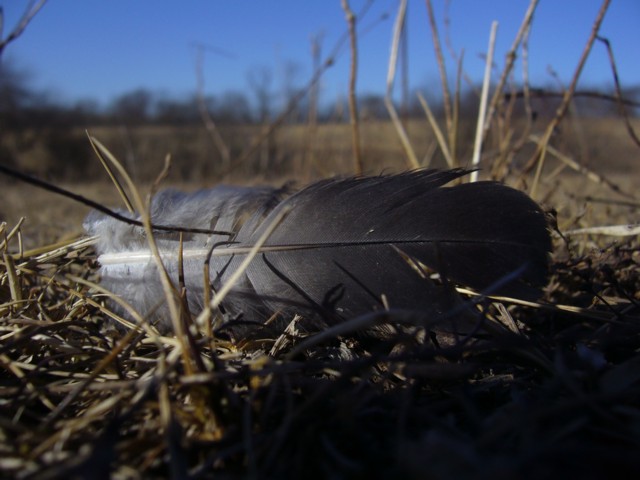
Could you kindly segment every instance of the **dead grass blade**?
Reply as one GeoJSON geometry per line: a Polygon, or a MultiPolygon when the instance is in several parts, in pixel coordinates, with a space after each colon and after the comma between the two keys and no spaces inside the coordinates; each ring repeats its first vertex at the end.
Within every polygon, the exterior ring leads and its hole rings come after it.
{"type": "Polygon", "coordinates": [[[451,168],[456,168],[456,163],[450,151],[443,133],[438,124],[436,119],[425,98],[419,91],[418,94],[418,98],[424,110],[430,125],[436,137],[439,146],[444,156],[448,166],[451,168]]]}
{"type": "Polygon", "coordinates": [[[349,35],[351,56],[349,81],[348,102],[349,107],[352,142],[352,146],[354,158],[354,174],[361,175],[363,171],[363,163],[360,144],[359,119],[356,95],[356,88],[358,65],[358,57],[356,27],[356,17],[349,5],[348,0],[341,0],[341,5],[346,17],[349,35]]]}
{"type": "MultiPolygon", "coordinates": [[[[602,185],[619,194],[631,199],[635,199],[635,195],[624,191],[619,186],[602,175],[592,170],[563,154],[552,146],[547,144],[544,148],[551,154],[565,165],[582,174],[587,178],[597,184],[602,185]]],[[[529,139],[540,147],[542,145],[543,139],[535,135],[530,135],[529,139]]]]}
{"type": "Polygon", "coordinates": [[[613,49],[611,47],[609,40],[601,36],[597,36],[596,39],[604,44],[607,51],[613,77],[616,95],[616,99],[621,117],[623,118],[629,136],[638,147],[640,147],[640,139],[636,133],[632,125],[624,102],[623,101],[623,96],[616,64],[614,57],[613,49]]]}
{"type": "Polygon", "coordinates": [[[124,203],[129,213],[134,213],[135,211],[128,197],[119,180],[118,180],[109,164],[105,159],[102,153],[102,149],[98,147],[88,130],[85,132],[92,148],[116,189],[124,203]]]}
{"type": "Polygon", "coordinates": [[[592,227],[583,228],[565,231],[564,235],[570,236],[575,235],[604,235],[625,237],[630,236],[636,236],[640,235],[640,224],[628,224],[624,225],[615,225],[592,227]]]}
{"type": "MultiPolygon", "coordinates": [[[[451,97],[446,69],[438,32],[437,24],[435,17],[431,0],[426,0],[426,4],[430,28],[439,71],[442,88],[443,102],[447,132],[450,134],[454,131],[453,118],[451,110],[451,97]]],[[[448,144],[451,145],[451,139],[450,137],[448,144]]]]}
{"type": "Polygon", "coordinates": [[[486,61],[484,78],[483,83],[476,129],[476,134],[472,159],[471,163],[473,170],[470,177],[470,182],[475,182],[478,178],[478,167],[480,163],[480,159],[482,150],[482,145],[485,128],[486,113],[489,90],[491,79],[491,75],[498,23],[494,21],[491,26],[488,51],[486,61]]]}
{"type": "Polygon", "coordinates": [[[606,12],[610,4],[610,0],[603,0],[598,15],[594,22],[590,36],[585,46],[576,68],[568,89],[566,90],[561,103],[557,110],[555,115],[549,123],[535,152],[523,170],[523,176],[527,174],[536,166],[536,172],[531,187],[531,196],[535,198],[537,189],[544,164],[546,150],[550,139],[553,132],[565,116],[570,104],[583,68],[590,53],[592,46],[596,39],[606,12]]]}
{"type": "Polygon", "coordinates": [[[420,165],[405,129],[398,115],[392,99],[393,88],[395,79],[398,53],[401,38],[405,23],[406,12],[407,4],[406,0],[402,0],[399,5],[398,13],[395,22],[387,76],[385,99],[385,105],[404,149],[408,162],[409,168],[418,169],[420,165]]]}

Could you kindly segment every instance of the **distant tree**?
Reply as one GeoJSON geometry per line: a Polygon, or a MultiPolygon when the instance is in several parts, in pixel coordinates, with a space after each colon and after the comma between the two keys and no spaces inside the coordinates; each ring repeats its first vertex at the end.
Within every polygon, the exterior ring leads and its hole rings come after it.
{"type": "MultiPolygon", "coordinates": [[[[20,19],[15,26],[6,36],[2,36],[2,28],[0,28],[0,57],[9,43],[17,39],[24,31],[30,22],[45,4],[47,0],[39,0],[38,2],[32,1],[28,4],[27,8],[20,19]]],[[[4,17],[1,6],[0,9],[0,26],[4,25],[4,17]]]]}
{"type": "Polygon", "coordinates": [[[239,91],[228,91],[220,95],[216,105],[215,110],[212,110],[217,121],[221,123],[228,123],[243,124],[250,123],[252,119],[252,112],[250,103],[245,94],[239,91]]]}
{"type": "Polygon", "coordinates": [[[84,126],[102,123],[104,117],[96,100],[90,99],[82,99],[77,101],[69,107],[68,114],[70,120],[69,124],[84,126]]]}
{"type": "Polygon", "coordinates": [[[273,76],[270,67],[261,66],[252,68],[247,75],[247,79],[249,86],[255,97],[257,113],[257,120],[261,123],[267,123],[271,117],[273,106],[273,94],[272,90],[273,76]]]}
{"type": "Polygon", "coordinates": [[[152,113],[153,99],[153,94],[147,90],[142,88],[123,94],[115,99],[110,109],[115,121],[128,124],[141,124],[149,121],[152,113]]]}
{"type": "Polygon", "coordinates": [[[341,123],[348,119],[348,105],[347,100],[343,95],[339,95],[332,101],[328,101],[325,103],[320,105],[318,113],[319,121],[327,123],[341,123]]]}
{"type": "Polygon", "coordinates": [[[164,99],[159,99],[155,104],[153,108],[154,112],[154,121],[162,124],[179,125],[192,124],[201,120],[196,107],[192,99],[185,101],[181,101],[173,99],[164,99]]]}
{"type": "Polygon", "coordinates": [[[388,118],[388,115],[383,96],[374,94],[368,94],[360,97],[358,100],[359,107],[358,108],[361,118],[366,119],[384,119],[388,118]]]}
{"type": "MultiPolygon", "coordinates": [[[[298,79],[302,71],[302,67],[298,62],[292,61],[285,61],[282,66],[281,70],[282,84],[281,97],[282,95],[282,109],[287,109],[294,100],[299,94],[301,90],[298,79]]],[[[298,103],[291,112],[288,119],[289,121],[294,123],[306,119],[306,112],[305,105],[298,103]]]]}
{"type": "Polygon", "coordinates": [[[13,62],[3,59],[0,63],[0,126],[3,129],[14,129],[19,128],[25,124],[28,120],[25,109],[34,104],[35,95],[29,86],[30,82],[30,75],[24,70],[19,69],[13,62]]]}
{"type": "MultiPolygon", "coordinates": [[[[250,87],[255,95],[257,112],[257,121],[262,124],[267,124],[271,121],[273,105],[272,104],[273,100],[272,83],[273,78],[271,70],[267,67],[262,66],[254,68],[250,70],[247,78],[250,87]]],[[[260,149],[258,153],[259,163],[261,171],[268,171],[275,158],[277,157],[277,151],[274,131],[271,131],[264,142],[260,145],[260,149]]]]}

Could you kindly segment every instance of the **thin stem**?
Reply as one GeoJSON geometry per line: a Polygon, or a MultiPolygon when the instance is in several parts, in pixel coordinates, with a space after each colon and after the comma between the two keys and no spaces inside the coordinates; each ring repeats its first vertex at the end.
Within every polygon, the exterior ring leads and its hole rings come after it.
{"type": "Polygon", "coordinates": [[[346,16],[348,27],[350,43],[351,61],[350,68],[349,91],[348,100],[350,115],[350,120],[354,158],[354,170],[357,175],[361,175],[363,168],[361,154],[359,128],[359,121],[356,98],[356,88],[357,78],[358,58],[356,28],[356,18],[349,6],[348,0],[341,0],[341,4],[346,16]]]}
{"type": "MultiPolygon", "coordinates": [[[[34,5],[32,0],[29,4],[25,12],[21,18],[18,24],[5,40],[0,39],[0,57],[7,45],[18,38],[24,31],[28,25],[45,4],[47,0],[41,0],[36,4],[34,5]]],[[[4,23],[4,17],[0,9],[0,14],[3,18],[0,18],[0,24],[4,23]]]]}
{"type": "Polygon", "coordinates": [[[476,182],[478,179],[478,172],[477,168],[480,161],[483,139],[483,132],[485,128],[485,122],[488,94],[491,76],[491,70],[492,68],[498,22],[494,21],[491,26],[488,51],[486,61],[484,78],[477,124],[475,141],[472,162],[472,166],[475,170],[471,173],[470,182],[476,182]]]}
{"type": "Polygon", "coordinates": [[[452,130],[452,123],[451,98],[443,55],[439,38],[439,36],[432,5],[431,0],[426,0],[426,4],[433,41],[442,85],[443,100],[445,115],[447,131],[450,135],[452,130]]]}
{"type": "Polygon", "coordinates": [[[549,123],[545,132],[534,154],[528,162],[523,170],[522,176],[526,175],[537,165],[535,177],[532,183],[531,196],[535,196],[544,162],[547,145],[554,131],[564,117],[568,109],[574,93],[583,68],[590,53],[592,46],[596,39],[601,25],[611,0],[603,0],[602,4],[597,17],[593,24],[591,33],[574,73],[572,80],[554,117],[549,123]]]}
{"type": "Polygon", "coordinates": [[[409,138],[393,103],[392,95],[396,71],[399,48],[400,42],[405,25],[407,4],[406,0],[401,0],[395,24],[390,55],[384,102],[407,156],[409,167],[416,169],[420,167],[420,165],[410,142],[409,138]]]}

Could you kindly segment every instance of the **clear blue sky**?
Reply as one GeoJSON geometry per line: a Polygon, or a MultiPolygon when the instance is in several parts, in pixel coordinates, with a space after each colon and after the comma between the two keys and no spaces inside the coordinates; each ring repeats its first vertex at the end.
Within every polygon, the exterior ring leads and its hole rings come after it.
{"type": "MultiPolygon", "coordinates": [[[[207,93],[220,94],[229,90],[245,91],[249,95],[247,73],[252,69],[267,67],[273,72],[273,90],[283,90],[286,65],[292,62],[299,66],[294,82],[302,86],[311,75],[310,36],[322,34],[324,55],[328,54],[347,28],[339,0],[50,0],[22,36],[6,49],[4,61],[12,61],[32,74],[33,86],[48,91],[63,102],[89,98],[106,103],[116,95],[141,87],[172,96],[186,95],[196,90],[194,41],[208,44],[229,53],[230,57],[207,52],[204,67],[207,93]]],[[[549,73],[551,67],[567,85],[577,63],[601,3],[597,0],[541,0],[536,14],[530,39],[530,73],[533,86],[556,85],[549,73]]],[[[450,35],[455,51],[465,50],[465,69],[474,80],[480,82],[484,66],[481,56],[486,50],[491,22],[496,19],[499,23],[495,62],[501,67],[528,5],[528,0],[433,0],[441,35],[445,33],[444,20],[447,9],[451,21],[450,35]]],[[[398,3],[394,0],[375,0],[358,27],[364,31],[359,40],[360,62],[358,88],[359,93],[384,93],[392,29],[398,3]],[[386,20],[378,21],[384,13],[390,14],[386,20]]],[[[640,84],[640,0],[613,0],[600,33],[612,42],[622,83],[627,86],[640,84]]],[[[409,0],[409,68],[411,88],[424,87],[440,90],[424,0],[409,0]]],[[[581,87],[612,85],[612,77],[604,47],[597,43],[585,69],[581,87]]],[[[325,100],[347,90],[349,54],[346,48],[322,81],[322,94],[325,100]]],[[[5,16],[4,36],[14,26],[28,2],[24,0],[0,0],[5,16]]],[[[362,0],[350,0],[351,8],[357,13],[366,2],[362,0]]],[[[447,53],[450,76],[454,75],[454,64],[447,53]]],[[[520,81],[522,73],[518,67],[515,78],[520,81]]]]}

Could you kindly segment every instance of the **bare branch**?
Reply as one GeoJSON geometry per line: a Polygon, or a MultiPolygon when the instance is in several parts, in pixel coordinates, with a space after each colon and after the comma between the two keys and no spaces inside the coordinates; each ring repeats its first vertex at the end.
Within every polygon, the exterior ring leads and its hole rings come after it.
{"type": "Polygon", "coordinates": [[[218,54],[222,54],[217,49],[213,49],[202,44],[195,44],[196,52],[196,77],[197,87],[196,92],[198,109],[204,125],[211,138],[214,145],[220,153],[224,169],[227,169],[231,163],[230,155],[230,151],[219,132],[206,104],[204,90],[204,75],[203,71],[205,50],[212,51],[218,54]]]}
{"type": "Polygon", "coordinates": [[[512,45],[507,55],[507,62],[502,72],[495,91],[490,103],[487,116],[487,121],[485,124],[483,132],[483,138],[486,138],[490,124],[499,100],[501,92],[512,69],[516,59],[516,52],[520,45],[533,20],[533,16],[539,0],[531,0],[529,6],[512,45]]]}
{"type": "Polygon", "coordinates": [[[624,120],[629,135],[636,144],[636,145],[640,147],[640,141],[629,119],[628,113],[622,100],[622,93],[618,73],[612,49],[609,40],[598,35],[597,40],[601,41],[606,47],[613,75],[616,94],[615,98],[620,112],[624,120]]]}
{"type": "MultiPolygon", "coordinates": [[[[619,103],[629,107],[640,108],[640,102],[626,98],[608,94],[596,91],[587,90],[575,91],[572,98],[593,98],[611,102],[619,103]]],[[[542,89],[540,88],[529,88],[513,92],[506,92],[504,95],[507,100],[515,96],[515,98],[543,98],[564,97],[565,93],[542,89]]]]}
{"type": "Polygon", "coordinates": [[[398,115],[392,99],[392,95],[396,70],[399,47],[405,25],[405,21],[407,4],[406,0],[401,0],[395,24],[388,69],[385,98],[384,99],[386,107],[408,158],[409,167],[417,170],[420,166],[405,129],[398,115]]]}
{"type": "MultiPolygon", "coordinates": [[[[40,0],[36,3],[32,0],[29,3],[25,12],[12,32],[4,40],[0,39],[0,57],[7,45],[18,38],[23,33],[27,26],[48,0],[40,0]]],[[[0,9],[1,24],[4,24],[4,14],[0,9]]]]}
{"type": "Polygon", "coordinates": [[[478,115],[476,135],[472,160],[472,166],[473,170],[470,177],[470,182],[475,182],[478,178],[478,172],[477,168],[480,161],[483,139],[483,133],[485,130],[485,118],[491,75],[491,70],[495,46],[498,21],[493,21],[491,27],[488,50],[486,61],[485,72],[478,115]]]}
{"type": "Polygon", "coordinates": [[[348,99],[349,99],[350,120],[352,132],[352,138],[354,157],[355,173],[359,175],[363,170],[360,145],[359,130],[359,122],[355,91],[357,78],[357,66],[358,58],[357,51],[356,22],[356,18],[349,6],[348,0],[341,0],[341,4],[346,16],[349,31],[351,58],[351,62],[348,99]]]}
{"type": "Polygon", "coordinates": [[[443,99],[446,122],[447,131],[450,135],[453,129],[452,124],[451,98],[443,55],[440,43],[439,36],[432,5],[431,0],[426,0],[427,11],[428,13],[433,42],[440,74],[442,86],[443,99]]]}
{"type": "Polygon", "coordinates": [[[523,176],[528,173],[537,165],[535,177],[532,184],[531,195],[535,196],[537,186],[544,163],[545,154],[548,143],[554,131],[564,117],[568,109],[574,93],[583,68],[589,55],[611,0],[604,0],[592,27],[592,31],[583,51],[582,55],[575,70],[572,80],[554,117],[549,123],[540,143],[535,152],[523,170],[523,176]]]}

